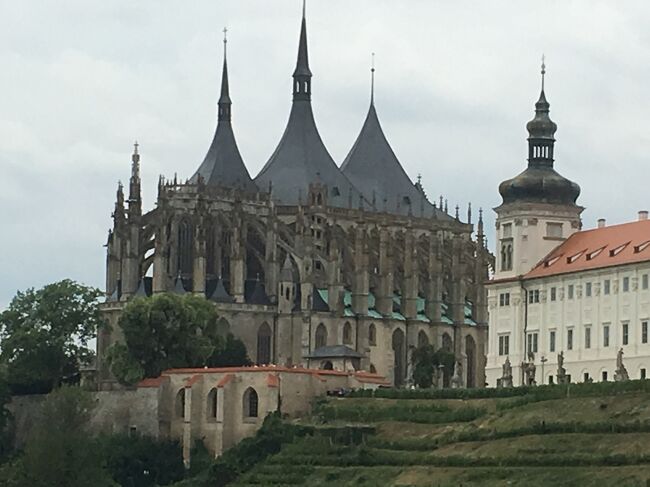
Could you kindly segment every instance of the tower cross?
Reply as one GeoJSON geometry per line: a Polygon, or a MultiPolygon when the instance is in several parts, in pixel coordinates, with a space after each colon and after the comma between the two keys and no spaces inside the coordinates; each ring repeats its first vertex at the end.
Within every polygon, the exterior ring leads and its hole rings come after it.
{"type": "Polygon", "coordinates": [[[544,85],[546,69],[545,60],[545,56],[543,53],[542,58],[541,70],[542,80],[542,91],[544,91],[544,85]]]}

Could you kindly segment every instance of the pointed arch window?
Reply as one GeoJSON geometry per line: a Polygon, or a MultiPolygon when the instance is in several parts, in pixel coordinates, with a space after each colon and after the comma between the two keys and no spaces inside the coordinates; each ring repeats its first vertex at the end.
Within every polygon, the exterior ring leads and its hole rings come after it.
{"type": "Polygon", "coordinates": [[[315,338],[315,348],[317,349],[323,347],[327,345],[327,330],[324,324],[320,323],[316,329],[315,338]]]}
{"type": "Polygon", "coordinates": [[[257,361],[258,365],[265,365],[271,363],[271,335],[272,335],[270,327],[265,321],[258,329],[257,340],[257,361]]]}
{"type": "Polygon", "coordinates": [[[376,327],[374,323],[371,323],[369,327],[368,338],[369,339],[369,343],[372,347],[376,345],[376,327]]]}
{"type": "Polygon", "coordinates": [[[350,323],[349,322],[345,322],[343,329],[343,343],[347,345],[351,345],[352,343],[352,327],[350,323]]]}
{"type": "Polygon", "coordinates": [[[244,392],[243,399],[243,414],[244,418],[258,418],[258,412],[259,400],[257,392],[251,386],[244,392]]]}
{"type": "Polygon", "coordinates": [[[206,410],[206,419],[209,421],[216,421],[217,417],[217,412],[218,404],[217,402],[218,398],[217,389],[213,387],[210,391],[207,397],[206,410]]]}
{"type": "Polygon", "coordinates": [[[179,222],[178,229],[178,257],[177,268],[179,272],[186,275],[192,273],[193,267],[193,228],[191,222],[185,218],[179,222]]]}

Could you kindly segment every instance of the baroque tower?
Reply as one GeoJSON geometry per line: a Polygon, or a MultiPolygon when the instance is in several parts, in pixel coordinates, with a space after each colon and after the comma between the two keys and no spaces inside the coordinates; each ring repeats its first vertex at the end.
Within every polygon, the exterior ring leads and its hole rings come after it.
{"type": "Polygon", "coordinates": [[[580,193],[579,186],[560,175],[554,168],[554,152],[556,125],[549,117],[550,105],[547,100],[544,87],[546,68],[542,62],[542,86],[540,95],[535,107],[535,116],[526,126],[529,134],[528,141],[528,166],[521,174],[500,184],[499,191],[502,197],[502,204],[496,208],[497,259],[494,279],[512,278],[525,274],[562,241],[581,228],[580,214],[584,209],[575,203],[580,193]]]}

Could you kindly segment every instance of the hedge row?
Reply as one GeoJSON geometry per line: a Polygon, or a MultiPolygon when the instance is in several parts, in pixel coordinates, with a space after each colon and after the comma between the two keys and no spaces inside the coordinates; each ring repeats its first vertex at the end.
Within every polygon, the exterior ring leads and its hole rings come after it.
{"type": "Polygon", "coordinates": [[[504,430],[478,430],[450,433],[433,438],[415,438],[392,441],[383,440],[379,438],[372,438],[367,445],[377,448],[407,451],[431,451],[445,445],[463,442],[486,441],[532,435],[567,434],[612,434],[635,433],[650,433],[650,421],[636,421],[627,423],[607,422],[592,422],[588,423],[574,422],[556,422],[552,423],[538,422],[527,426],[504,430]]]}
{"type": "Polygon", "coordinates": [[[546,385],[505,388],[440,389],[404,389],[382,388],[375,390],[362,389],[351,391],[347,397],[355,398],[364,397],[372,397],[392,399],[475,399],[516,397],[529,395],[540,400],[548,400],[569,397],[579,397],[605,395],[613,395],[638,392],[650,392],[650,380],[631,380],[620,382],[605,382],[546,385]]]}
{"type": "Polygon", "coordinates": [[[357,404],[351,403],[349,407],[344,403],[328,403],[320,405],[315,412],[322,421],[339,420],[369,423],[381,421],[398,421],[429,424],[436,424],[472,421],[488,413],[484,408],[465,407],[454,409],[438,405],[423,405],[411,406],[406,403],[399,403],[390,405],[357,404]]]}

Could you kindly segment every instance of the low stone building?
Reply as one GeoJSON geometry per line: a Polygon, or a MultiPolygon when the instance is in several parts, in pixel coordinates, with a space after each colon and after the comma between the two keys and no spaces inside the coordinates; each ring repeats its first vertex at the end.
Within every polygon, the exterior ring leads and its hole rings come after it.
{"type": "MultiPolygon", "coordinates": [[[[279,410],[283,417],[295,417],[309,413],[314,399],[332,390],[374,388],[391,384],[385,378],[369,372],[325,370],[271,366],[222,368],[176,369],[166,371],[158,378],[142,380],[135,388],[94,392],[96,404],[91,421],[91,428],[97,432],[143,434],[151,437],[178,439],[182,444],[184,462],[189,465],[191,448],[200,440],[215,457],[244,438],[254,435],[268,414],[279,410]]],[[[27,437],[35,416],[41,407],[44,396],[23,396],[13,398],[11,409],[16,421],[16,444],[21,446],[27,437]]]]}

